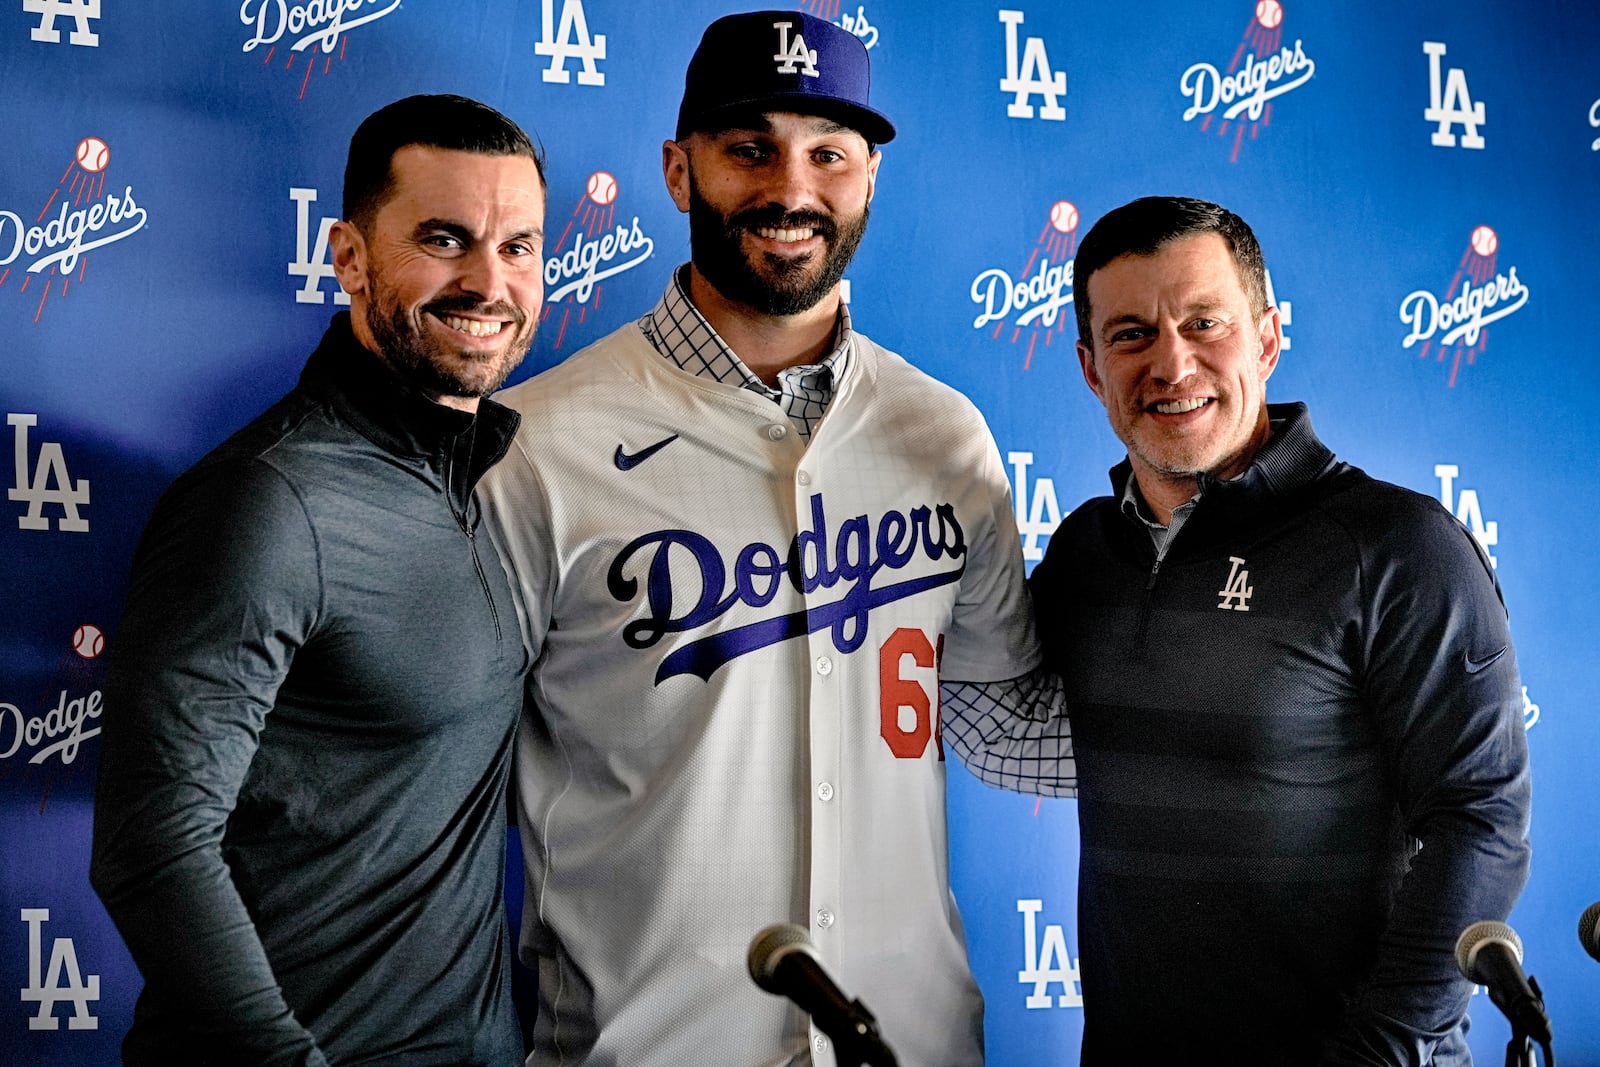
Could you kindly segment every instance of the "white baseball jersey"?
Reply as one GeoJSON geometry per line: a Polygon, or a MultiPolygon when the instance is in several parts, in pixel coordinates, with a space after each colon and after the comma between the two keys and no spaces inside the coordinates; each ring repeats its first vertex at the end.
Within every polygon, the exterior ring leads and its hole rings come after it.
{"type": "Polygon", "coordinates": [[[981,682],[1018,677],[1038,663],[1008,482],[987,427],[970,401],[859,334],[830,406],[807,444],[771,399],[679,370],[631,324],[498,398],[524,415],[514,449],[481,486],[535,658],[517,754],[518,806],[528,872],[521,954],[540,970],[540,1009],[531,1064],[834,1065],[831,1047],[796,1008],[754,986],[746,970],[746,948],[759,929],[784,920],[807,926],[829,973],[873,1012],[904,1067],[972,1067],[982,1062],[982,1006],[947,877],[944,756],[937,729],[938,677],[981,682]]]}

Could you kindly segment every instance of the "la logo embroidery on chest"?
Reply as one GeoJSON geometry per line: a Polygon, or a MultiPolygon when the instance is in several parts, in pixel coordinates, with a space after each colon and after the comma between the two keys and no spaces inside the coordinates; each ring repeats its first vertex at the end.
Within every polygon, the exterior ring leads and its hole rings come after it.
{"type": "Polygon", "coordinates": [[[1253,595],[1253,586],[1249,584],[1249,572],[1244,568],[1246,560],[1229,556],[1231,567],[1229,576],[1223,589],[1219,591],[1220,600],[1217,608],[1223,610],[1230,609],[1238,611],[1249,611],[1248,599],[1253,595]]]}
{"type": "Polygon", "coordinates": [[[796,34],[791,42],[789,36],[790,22],[776,22],[773,27],[779,31],[779,50],[772,58],[778,65],[777,69],[778,73],[793,74],[798,70],[803,75],[815,78],[820,76],[816,63],[817,54],[815,50],[808,50],[802,35],[796,34]]]}

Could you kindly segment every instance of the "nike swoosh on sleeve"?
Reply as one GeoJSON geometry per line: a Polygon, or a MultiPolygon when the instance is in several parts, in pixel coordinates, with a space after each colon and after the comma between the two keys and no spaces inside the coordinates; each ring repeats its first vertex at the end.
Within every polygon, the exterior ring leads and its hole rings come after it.
{"type": "Polygon", "coordinates": [[[1474,658],[1471,653],[1463,653],[1465,670],[1470,674],[1477,673],[1497,662],[1506,652],[1509,646],[1501,646],[1498,650],[1482,658],[1474,658]]]}

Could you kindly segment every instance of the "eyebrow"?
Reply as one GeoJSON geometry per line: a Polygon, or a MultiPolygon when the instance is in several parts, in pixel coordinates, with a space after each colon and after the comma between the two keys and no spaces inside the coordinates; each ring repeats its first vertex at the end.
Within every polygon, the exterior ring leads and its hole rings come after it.
{"type": "MultiPolygon", "coordinates": [[[[475,239],[475,235],[464,225],[448,219],[435,217],[423,220],[417,224],[413,231],[414,235],[419,237],[430,233],[445,232],[465,242],[469,242],[475,239]]],[[[540,227],[526,227],[505,236],[504,240],[536,240],[542,243],[544,232],[540,227]]]]}
{"type": "MultiPolygon", "coordinates": [[[[1148,319],[1133,312],[1128,312],[1106,320],[1101,324],[1099,332],[1103,338],[1118,327],[1126,325],[1148,326],[1154,324],[1148,319]]],[[[1220,298],[1206,298],[1189,302],[1181,308],[1182,317],[1186,318],[1196,314],[1214,312],[1226,306],[1226,301],[1220,298]]]]}

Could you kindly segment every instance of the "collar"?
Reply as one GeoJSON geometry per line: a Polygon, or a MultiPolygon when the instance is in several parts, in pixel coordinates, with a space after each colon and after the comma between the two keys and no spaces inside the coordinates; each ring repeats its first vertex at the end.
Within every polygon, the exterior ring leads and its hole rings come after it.
{"type": "Polygon", "coordinates": [[[396,456],[435,456],[465,446],[469,451],[472,480],[506,455],[521,416],[487,397],[481,400],[476,414],[438,404],[404,382],[353,336],[349,312],[336,313],[322,339],[309,358],[299,380],[300,388],[332,405],[363,436],[396,456]]]}
{"type": "MultiPolygon", "coordinates": [[[[734,384],[779,401],[784,389],[767,387],[722,339],[689,297],[686,284],[690,265],[685,263],[673,272],[661,300],[637,322],[654,349],[682,370],[699,377],[734,384]]],[[[833,347],[829,354],[817,363],[784,371],[782,376],[790,385],[830,393],[849,371],[852,331],[849,307],[841,302],[833,347]]]]}
{"type": "MultiPolygon", "coordinates": [[[[1206,474],[1199,476],[1197,497],[1202,501],[1216,499],[1233,500],[1285,493],[1315,479],[1336,462],[1334,455],[1316,436],[1307,407],[1303,402],[1266,405],[1273,432],[1257,452],[1244,472],[1233,479],[1221,480],[1206,474]]],[[[1109,471],[1114,496],[1120,501],[1126,501],[1133,481],[1131,463],[1125,458],[1109,471]]]]}

